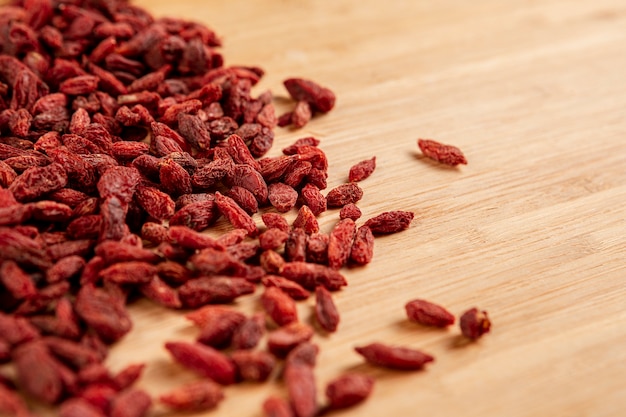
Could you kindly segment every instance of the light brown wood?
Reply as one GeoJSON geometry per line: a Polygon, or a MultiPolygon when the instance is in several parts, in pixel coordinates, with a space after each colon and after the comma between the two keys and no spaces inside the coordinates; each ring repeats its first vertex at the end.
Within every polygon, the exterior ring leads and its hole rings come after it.
{"type": "MultiPolygon", "coordinates": [[[[270,89],[284,97],[281,81],[290,76],[310,77],[338,93],[337,108],[298,131],[279,129],[271,156],[298,137],[313,135],[321,139],[330,161],[330,187],[344,182],[350,165],[375,155],[379,164],[374,175],[361,184],[366,194],[360,204],[365,219],[382,211],[397,209],[416,211],[416,220],[407,232],[377,239],[373,264],[345,272],[351,284],[335,296],[342,318],[338,333],[314,339],[322,348],[316,372],[322,403],[325,383],[345,371],[362,371],[377,378],[374,395],[363,405],[335,415],[346,416],[584,417],[623,416],[626,411],[626,5],[622,0],[507,0],[378,1],[374,0],[300,1],[261,0],[257,1],[144,0],[137,2],[157,15],[190,18],[207,23],[223,37],[226,64],[260,65],[268,72],[256,90],[270,89]],[[460,346],[457,325],[447,331],[424,329],[405,320],[404,302],[419,297],[438,302],[457,314],[474,305],[487,310],[493,321],[492,332],[476,343],[460,346]],[[437,357],[424,372],[408,373],[385,371],[366,366],[352,348],[375,340],[421,348],[437,357]],[[432,138],[461,147],[470,163],[458,169],[443,168],[421,157],[416,145],[417,137],[432,138]]],[[[114,348],[108,362],[114,370],[142,360],[149,364],[140,385],[156,395],[195,377],[172,363],[162,345],[165,340],[193,340],[195,330],[179,315],[142,301],[132,309],[136,329],[114,348]]],[[[277,383],[228,387],[225,401],[210,416],[261,416],[260,404],[269,393],[284,394],[284,385],[277,383]]],[[[325,231],[339,218],[335,210],[320,217],[325,231]]],[[[247,313],[257,308],[254,295],[237,304],[247,313]]],[[[301,304],[301,317],[308,320],[312,302],[301,304]]],[[[158,408],[154,415],[171,416],[158,408]]]]}

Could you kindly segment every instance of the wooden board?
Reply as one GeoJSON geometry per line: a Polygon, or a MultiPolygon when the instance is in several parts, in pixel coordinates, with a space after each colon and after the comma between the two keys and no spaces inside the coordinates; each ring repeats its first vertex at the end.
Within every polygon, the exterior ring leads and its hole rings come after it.
{"type": "MultiPolygon", "coordinates": [[[[375,155],[379,166],[373,176],[362,183],[365,195],[360,205],[365,218],[392,209],[415,210],[417,217],[409,231],[377,240],[373,264],[345,272],[351,284],[335,297],[343,318],[338,333],[314,338],[322,349],[316,371],[321,395],[326,382],[345,371],[362,371],[378,379],[372,398],[360,406],[333,416],[422,416],[509,417],[552,416],[575,417],[623,416],[626,411],[626,3],[620,0],[482,0],[402,1],[398,0],[260,1],[143,0],[136,3],[159,15],[203,20],[223,36],[226,64],[261,65],[267,72],[256,92],[269,88],[283,97],[282,79],[292,76],[308,77],[332,88],[338,95],[337,108],[298,131],[279,129],[271,156],[298,137],[313,135],[321,139],[330,161],[330,187],[345,182],[350,165],[375,155]],[[442,303],[457,315],[473,305],[489,310],[494,330],[477,343],[460,345],[457,326],[446,331],[424,329],[405,321],[404,302],[419,297],[442,303]],[[367,367],[353,351],[353,346],[378,341],[420,348],[436,356],[436,362],[425,371],[414,373],[392,372],[367,367]],[[470,163],[458,169],[443,168],[421,157],[415,144],[419,136],[459,145],[470,163]]],[[[172,363],[162,345],[165,340],[192,340],[196,332],[179,315],[143,302],[132,309],[136,329],[114,348],[108,362],[114,370],[139,360],[149,363],[141,384],[154,396],[195,377],[172,363]]],[[[227,387],[225,400],[211,416],[260,416],[260,404],[269,393],[283,394],[285,388],[280,383],[227,387]]],[[[335,210],[322,215],[321,225],[327,232],[339,217],[335,210]]],[[[257,309],[256,296],[237,303],[246,313],[257,309]]],[[[312,302],[301,304],[301,317],[308,321],[312,302]]],[[[172,416],[158,409],[155,415],[172,416]]]]}

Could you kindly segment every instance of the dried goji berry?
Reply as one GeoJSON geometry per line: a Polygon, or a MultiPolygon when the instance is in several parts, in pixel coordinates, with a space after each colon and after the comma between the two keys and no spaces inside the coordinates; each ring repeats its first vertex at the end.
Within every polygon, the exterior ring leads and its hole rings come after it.
{"type": "Polygon", "coordinates": [[[206,306],[194,313],[188,314],[186,318],[198,320],[200,312],[202,313],[202,322],[200,326],[200,333],[197,340],[203,344],[217,348],[222,348],[229,345],[236,329],[246,320],[245,315],[231,308],[219,306],[206,306]]]}
{"type": "Polygon", "coordinates": [[[220,276],[212,277],[201,277],[189,280],[178,289],[180,299],[184,306],[191,308],[196,308],[209,303],[228,303],[240,296],[252,293],[255,289],[254,285],[244,278],[239,278],[220,276]]]}
{"type": "Polygon", "coordinates": [[[353,373],[340,376],[327,384],[325,393],[331,408],[335,409],[351,407],[365,400],[372,392],[374,384],[374,379],[366,375],[353,373]]]}
{"type": "Polygon", "coordinates": [[[382,213],[366,221],[365,226],[368,226],[373,234],[389,234],[398,232],[407,229],[414,217],[414,213],[402,211],[391,211],[382,213]]]}
{"type": "Polygon", "coordinates": [[[299,362],[294,363],[288,363],[284,372],[284,378],[291,404],[297,417],[311,417],[315,416],[318,410],[316,384],[312,366],[299,362]]]}
{"type": "Polygon", "coordinates": [[[305,342],[311,339],[313,335],[313,329],[309,326],[303,323],[297,322],[293,322],[269,333],[267,343],[268,350],[273,354],[279,357],[285,357],[290,351],[301,343],[305,342]]]}
{"type": "Polygon", "coordinates": [[[435,359],[430,355],[422,352],[418,350],[404,347],[389,346],[379,343],[373,343],[368,345],[355,348],[356,352],[363,356],[367,362],[373,365],[394,369],[407,370],[413,370],[422,369],[425,364],[433,361],[435,359]]]}
{"type": "Polygon", "coordinates": [[[253,382],[262,382],[268,379],[275,366],[276,361],[274,356],[265,351],[237,350],[231,353],[230,357],[236,366],[238,379],[253,382]]]}
{"type": "Polygon", "coordinates": [[[459,321],[460,327],[463,335],[468,338],[474,340],[478,339],[484,334],[489,332],[491,328],[491,322],[486,311],[475,308],[471,308],[462,314],[459,321]]]}
{"type": "Polygon", "coordinates": [[[77,294],[75,308],[77,313],[103,340],[111,342],[116,341],[126,334],[131,329],[132,325],[130,318],[124,306],[124,301],[112,295],[103,289],[96,288],[89,284],[83,286],[77,294]]]}
{"type": "Polygon", "coordinates": [[[179,411],[201,411],[213,409],[223,400],[224,396],[221,386],[210,380],[201,380],[186,384],[161,395],[159,401],[171,409],[179,411]]]}
{"type": "Polygon", "coordinates": [[[149,395],[145,391],[138,389],[131,389],[133,388],[122,391],[112,399],[111,406],[110,417],[144,417],[148,412],[152,405],[152,401],[149,395]]]}
{"type": "Polygon", "coordinates": [[[461,150],[455,146],[443,144],[434,140],[424,139],[418,139],[418,146],[425,156],[433,160],[447,165],[454,166],[461,164],[467,164],[467,161],[461,150]]]}
{"type": "Polygon", "coordinates": [[[232,348],[237,350],[246,349],[251,349],[257,346],[265,331],[265,315],[262,313],[256,313],[251,317],[247,318],[243,323],[236,328],[233,334],[231,344],[232,348]]]}
{"type": "Polygon", "coordinates": [[[295,100],[308,102],[315,110],[325,113],[329,111],[334,107],[335,101],[335,96],[333,92],[327,88],[323,87],[312,81],[299,78],[291,78],[284,81],[283,83],[291,96],[295,100]]]}
{"type": "Polygon", "coordinates": [[[316,302],[315,309],[315,315],[318,323],[323,329],[329,332],[336,332],[340,319],[339,313],[337,309],[330,293],[327,289],[321,286],[318,286],[315,291],[316,302]]]}
{"type": "Polygon", "coordinates": [[[177,362],[200,375],[207,377],[223,385],[235,383],[236,369],[233,363],[228,357],[216,350],[208,346],[197,343],[175,342],[166,342],[165,347],[177,362]]]}
{"type": "Polygon", "coordinates": [[[261,297],[261,302],[268,315],[280,326],[282,326],[298,320],[297,309],[294,300],[281,290],[279,287],[271,286],[272,287],[267,287],[261,297]]]}
{"type": "Polygon", "coordinates": [[[273,396],[268,398],[264,401],[262,406],[265,417],[293,417],[294,415],[292,410],[288,402],[284,399],[277,397],[273,396]]]}
{"type": "Polygon", "coordinates": [[[365,225],[358,228],[353,241],[350,253],[350,260],[358,265],[364,265],[370,263],[373,257],[374,239],[373,234],[368,226],[365,225]]]}
{"type": "Polygon", "coordinates": [[[329,235],[328,252],[328,265],[334,269],[339,269],[346,263],[350,255],[351,250],[356,230],[356,225],[352,219],[344,219],[339,221],[329,235]]]}
{"type": "Polygon", "coordinates": [[[340,219],[344,219],[347,218],[351,219],[355,221],[360,218],[362,214],[360,209],[355,204],[351,203],[349,203],[341,208],[339,215],[340,219]]]}
{"type": "Polygon", "coordinates": [[[306,234],[311,234],[319,232],[319,225],[317,220],[314,214],[308,206],[304,205],[300,209],[296,218],[293,222],[293,228],[302,228],[306,234]]]}
{"type": "Polygon", "coordinates": [[[279,288],[288,295],[295,300],[302,300],[307,299],[310,295],[310,293],[300,285],[293,281],[279,276],[273,275],[265,275],[262,280],[263,285],[267,287],[274,286],[279,288]]]}
{"type": "Polygon", "coordinates": [[[429,326],[444,327],[454,324],[455,318],[453,315],[444,308],[436,304],[420,299],[415,299],[406,303],[405,307],[406,313],[409,319],[418,323],[429,326]]]}
{"type": "Polygon", "coordinates": [[[361,188],[355,183],[350,183],[346,184],[343,184],[333,189],[327,194],[326,199],[326,203],[328,207],[342,207],[348,204],[357,202],[363,197],[363,192],[361,188]]]}

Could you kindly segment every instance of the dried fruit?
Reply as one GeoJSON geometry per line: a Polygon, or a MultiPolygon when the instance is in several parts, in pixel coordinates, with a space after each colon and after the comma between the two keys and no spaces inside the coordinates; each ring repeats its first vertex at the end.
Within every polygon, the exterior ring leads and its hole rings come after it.
{"type": "Polygon", "coordinates": [[[124,306],[125,300],[110,293],[103,289],[97,288],[90,284],[85,284],[77,294],[75,306],[76,312],[104,341],[115,342],[131,330],[132,324],[129,316],[124,306]]]}
{"type": "Polygon", "coordinates": [[[415,299],[406,303],[405,308],[408,319],[427,326],[444,327],[454,324],[455,319],[454,315],[449,312],[444,308],[436,304],[420,299],[415,299]]]}
{"type": "Polygon", "coordinates": [[[435,360],[432,356],[417,350],[411,348],[390,346],[379,343],[374,343],[360,347],[356,347],[355,351],[364,357],[368,363],[378,366],[395,369],[406,370],[415,370],[422,369],[424,365],[435,360]]]}
{"type": "Polygon", "coordinates": [[[414,213],[402,211],[391,211],[382,213],[366,221],[365,226],[369,227],[372,233],[377,234],[389,234],[402,231],[408,228],[414,217],[414,213]]]}
{"type": "Polygon", "coordinates": [[[318,323],[323,329],[329,332],[336,332],[340,319],[339,313],[332,298],[331,293],[325,288],[321,286],[318,286],[315,291],[316,300],[315,311],[315,315],[318,323]]]}
{"type": "Polygon", "coordinates": [[[268,379],[275,366],[276,362],[274,356],[264,351],[241,350],[237,350],[231,353],[231,359],[234,363],[237,369],[238,378],[245,381],[256,382],[262,382],[268,379]]]}
{"type": "Polygon", "coordinates": [[[372,230],[366,225],[360,227],[356,232],[350,253],[350,260],[358,265],[364,265],[370,263],[373,257],[374,238],[372,230]]]}
{"type": "Polygon", "coordinates": [[[138,389],[128,389],[123,391],[113,398],[111,405],[110,417],[145,417],[152,405],[152,401],[149,395],[145,391],[138,389]]]}
{"type": "Polygon", "coordinates": [[[309,326],[305,324],[297,322],[293,322],[269,333],[267,342],[268,350],[277,357],[284,357],[294,348],[298,345],[311,339],[313,335],[313,329],[309,326]]]}
{"type": "Polygon", "coordinates": [[[183,385],[163,394],[159,397],[159,401],[171,409],[178,411],[203,411],[213,409],[223,400],[224,396],[221,386],[210,380],[200,380],[183,385]]]}
{"type": "Polygon", "coordinates": [[[244,278],[239,278],[223,276],[213,276],[211,277],[201,277],[189,280],[178,289],[180,299],[184,306],[191,308],[196,308],[211,303],[228,303],[240,296],[252,293],[255,289],[254,285],[244,278]]]}
{"type": "Polygon", "coordinates": [[[355,183],[350,183],[346,184],[343,184],[333,189],[327,194],[326,199],[326,203],[329,208],[342,207],[348,204],[357,202],[363,197],[363,192],[361,188],[355,183]]]}
{"type": "Polygon", "coordinates": [[[376,167],[376,157],[372,157],[371,159],[365,160],[358,163],[351,167],[349,173],[349,182],[358,182],[363,180],[367,178],[372,174],[376,167]]]}
{"type": "Polygon", "coordinates": [[[334,269],[340,269],[347,261],[350,255],[356,230],[355,222],[351,219],[344,219],[339,221],[330,234],[328,246],[328,265],[334,269]]]}
{"type": "Polygon", "coordinates": [[[233,334],[231,344],[232,348],[237,350],[242,349],[251,349],[257,346],[265,332],[265,315],[262,313],[257,313],[246,319],[243,323],[236,328],[233,334]]]}
{"type": "Polygon", "coordinates": [[[294,300],[290,297],[278,287],[273,286],[271,287],[267,287],[261,297],[261,302],[268,315],[272,318],[274,322],[281,326],[294,322],[298,320],[297,309],[294,300]]]}
{"type": "Polygon", "coordinates": [[[284,374],[284,378],[292,407],[295,413],[296,417],[312,417],[316,415],[318,408],[316,396],[317,396],[315,377],[313,371],[313,367],[308,364],[300,362],[288,362],[285,368],[284,374]]]}
{"type": "Polygon", "coordinates": [[[235,382],[236,370],[234,365],[230,359],[218,351],[208,346],[197,343],[175,342],[168,342],[164,345],[177,362],[198,374],[209,378],[223,385],[231,384],[235,382]]]}
{"type": "Polygon", "coordinates": [[[187,315],[187,319],[198,320],[202,320],[200,326],[200,333],[197,340],[202,343],[217,348],[222,348],[229,345],[233,336],[235,331],[243,324],[246,319],[245,315],[231,308],[219,306],[206,306],[201,309],[187,315]]]}
{"type": "Polygon", "coordinates": [[[50,354],[46,346],[42,342],[34,341],[20,345],[14,350],[13,357],[20,386],[27,392],[35,398],[49,404],[53,404],[59,400],[63,394],[64,390],[64,385],[61,373],[61,366],[50,354]]]}
{"type": "Polygon", "coordinates": [[[269,185],[268,190],[269,194],[268,195],[269,200],[273,207],[275,207],[277,211],[283,213],[288,211],[295,206],[297,200],[298,194],[293,188],[283,183],[273,183],[269,185]]]}
{"type": "Polygon", "coordinates": [[[335,409],[351,407],[365,400],[372,392],[374,384],[374,379],[366,375],[354,373],[350,373],[341,376],[328,383],[325,393],[329,403],[330,408],[335,409]]]}
{"type": "Polygon", "coordinates": [[[490,332],[491,324],[486,311],[475,308],[471,308],[461,315],[459,322],[462,333],[464,336],[470,339],[475,340],[479,338],[484,334],[490,332]]]}
{"type": "Polygon", "coordinates": [[[291,78],[284,81],[283,83],[291,96],[295,100],[308,102],[314,110],[324,113],[328,112],[334,107],[335,101],[335,96],[333,92],[327,88],[323,87],[312,81],[299,78],[291,78]]]}
{"type": "Polygon", "coordinates": [[[418,146],[425,156],[433,160],[447,165],[454,166],[461,164],[467,164],[467,161],[461,150],[455,146],[443,144],[434,140],[424,139],[418,139],[418,146]]]}
{"type": "Polygon", "coordinates": [[[348,218],[354,221],[355,221],[360,218],[362,214],[360,209],[355,204],[351,203],[342,207],[339,214],[340,219],[343,219],[348,218]]]}
{"type": "Polygon", "coordinates": [[[269,287],[274,286],[279,288],[288,295],[295,300],[303,300],[308,298],[310,294],[307,290],[297,283],[288,279],[279,276],[271,275],[266,275],[262,278],[262,282],[264,286],[269,287]]]}
{"type": "Polygon", "coordinates": [[[284,399],[277,397],[273,396],[266,399],[263,404],[262,408],[265,416],[268,417],[294,417],[293,412],[288,402],[284,399]]]}

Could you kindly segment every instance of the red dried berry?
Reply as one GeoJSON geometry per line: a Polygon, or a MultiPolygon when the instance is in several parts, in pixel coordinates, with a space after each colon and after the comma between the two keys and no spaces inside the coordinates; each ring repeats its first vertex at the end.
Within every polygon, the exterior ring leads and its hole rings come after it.
{"type": "Polygon", "coordinates": [[[296,218],[293,222],[293,228],[302,228],[306,234],[311,234],[319,232],[319,225],[317,220],[314,214],[308,206],[304,205],[300,209],[296,218]]]}
{"type": "Polygon", "coordinates": [[[330,89],[323,87],[312,81],[299,78],[291,78],[284,81],[283,83],[291,96],[295,100],[308,102],[314,110],[324,113],[328,112],[334,107],[335,101],[335,95],[330,89]]]}
{"type": "Polygon", "coordinates": [[[305,342],[311,339],[314,333],[312,328],[304,323],[293,322],[269,333],[267,342],[268,350],[277,357],[284,357],[293,349],[301,343],[305,342]]]}
{"type": "Polygon", "coordinates": [[[319,140],[313,137],[305,137],[296,140],[293,144],[287,147],[282,150],[283,154],[288,155],[293,155],[298,153],[298,148],[305,146],[317,146],[321,143],[319,140]]]}
{"type": "Polygon", "coordinates": [[[196,312],[185,316],[189,319],[199,320],[200,314],[202,314],[202,322],[200,326],[200,333],[197,340],[203,344],[217,348],[227,347],[230,343],[235,331],[243,324],[246,319],[245,315],[233,309],[219,306],[206,306],[196,312]]]}
{"type": "Polygon", "coordinates": [[[296,128],[301,128],[305,126],[310,120],[312,116],[312,112],[311,105],[306,101],[300,100],[302,101],[298,101],[291,115],[291,124],[296,128]]]}
{"type": "Polygon", "coordinates": [[[279,288],[288,295],[295,300],[302,300],[307,299],[310,295],[310,293],[300,285],[297,283],[288,279],[279,276],[271,275],[266,275],[262,278],[262,282],[265,287],[269,287],[274,286],[279,288]]]}
{"type": "Polygon", "coordinates": [[[160,396],[159,401],[171,409],[178,411],[204,411],[214,409],[223,400],[224,396],[221,386],[210,380],[202,380],[189,383],[174,389],[160,396]]]}
{"type": "Polygon", "coordinates": [[[349,175],[349,182],[358,182],[363,180],[367,178],[372,174],[376,167],[376,157],[372,157],[371,159],[361,161],[350,168],[349,175]]]}
{"type": "Polygon", "coordinates": [[[365,226],[368,226],[373,234],[389,234],[402,231],[408,228],[414,217],[414,213],[402,211],[391,211],[382,213],[366,221],[365,226]]]}
{"type": "Polygon", "coordinates": [[[282,246],[288,238],[289,234],[279,229],[275,228],[271,228],[259,235],[259,244],[261,249],[266,250],[271,250],[276,249],[282,246]]]}
{"type": "Polygon", "coordinates": [[[218,192],[215,192],[215,202],[219,210],[235,228],[246,230],[250,236],[254,236],[258,231],[254,220],[231,198],[225,196],[218,192]]]}
{"type": "Polygon", "coordinates": [[[237,350],[231,353],[231,359],[234,363],[237,369],[238,378],[245,381],[256,382],[262,382],[268,379],[275,366],[276,362],[274,356],[264,351],[237,350]]]}
{"type": "Polygon", "coordinates": [[[304,262],[306,258],[306,246],[307,236],[303,229],[295,228],[290,231],[287,239],[285,243],[285,247],[284,254],[286,260],[294,262],[304,262]]]}
{"type": "Polygon", "coordinates": [[[357,202],[363,197],[363,192],[361,188],[355,183],[350,183],[346,184],[343,184],[333,189],[327,194],[326,199],[326,203],[329,208],[342,207],[348,204],[357,202]]]}
{"type": "Polygon", "coordinates": [[[325,393],[329,403],[330,408],[337,409],[351,407],[365,400],[372,392],[374,384],[374,379],[366,375],[354,373],[343,375],[328,383],[325,393]]]}
{"type": "Polygon", "coordinates": [[[402,347],[389,346],[379,343],[373,343],[368,345],[360,347],[356,347],[355,351],[364,357],[368,363],[378,366],[395,369],[406,370],[415,370],[422,369],[426,363],[432,362],[435,359],[431,356],[418,350],[402,347]]]}
{"type": "Polygon", "coordinates": [[[220,276],[202,277],[189,280],[178,289],[180,299],[184,306],[191,308],[196,308],[211,303],[228,303],[240,296],[252,293],[255,289],[254,285],[244,278],[239,278],[220,276]]]}
{"type": "Polygon", "coordinates": [[[46,346],[41,341],[32,341],[34,342],[25,343],[14,349],[12,355],[20,385],[24,390],[35,398],[46,403],[51,404],[55,403],[62,397],[64,390],[64,385],[60,369],[61,365],[51,356],[46,346]]]}
{"type": "Polygon", "coordinates": [[[289,225],[286,219],[282,215],[275,213],[264,213],[262,216],[262,220],[268,229],[275,228],[280,230],[284,232],[289,232],[289,225]]]}
{"type": "Polygon", "coordinates": [[[46,194],[60,189],[66,186],[68,179],[65,169],[57,163],[54,163],[43,167],[33,167],[27,169],[10,184],[9,189],[13,194],[16,200],[22,202],[34,200],[46,194]]]}
{"type": "Polygon", "coordinates": [[[339,214],[340,219],[344,219],[348,218],[353,220],[354,221],[358,220],[361,216],[362,214],[360,209],[355,204],[351,203],[342,207],[339,214]]]}
{"type": "Polygon", "coordinates": [[[368,226],[364,225],[358,229],[355,235],[350,254],[350,260],[358,265],[364,265],[370,263],[373,257],[374,239],[373,234],[368,226]]]}
{"type": "Polygon", "coordinates": [[[467,161],[461,150],[455,146],[443,144],[434,140],[424,139],[418,139],[418,146],[425,156],[436,161],[447,165],[454,166],[461,164],[467,164],[467,161]]]}
{"type": "Polygon", "coordinates": [[[454,324],[455,320],[454,316],[444,308],[436,304],[420,299],[416,299],[406,303],[405,308],[409,320],[428,326],[445,327],[454,324]]]}
{"type": "Polygon", "coordinates": [[[318,410],[316,384],[312,366],[299,362],[291,362],[286,365],[284,373],[284,378],[292,407],[295,413],[296,417],[312,417],[316,415],[318,410]]]}
{"type": "Polygon", "coordinates": [[[93,405],[88,401],[84,399],[80,398],[72,398],[62,403],[59,409],[59,417],[104,417],[105,415],[102,411],[93,405]]]}
{"type": "Polygon", "coordinates": [[[269,194],[268,195],[269,200],[273,207],[275,207],[277,211],[283,213],[288,211],[295,206],[298,197],[298,193],[291,187],[283,183],[274,183],[269,185],[268,190],[269,194]]]}
{"type": "Polygon", "coordinates": [[[282,326],[294,322],[298,320],[296,304],[293,299],[277,287],[267,287],[261,297],[261,302],[268,315],[280,326],[282,326]]]}
{"type": "Polygon", "coordinates": [[[257,313],[248,318],[239,326],[235,330],[232,337],[232,341],[231,345],[233,349],[251,349],[257,346],[264,334],[265,330],[265,315],[262,313],[257,313]]]}
{"type": "Polygon", "coordinates": [[[175,309],[182,307],[182,302],[181,302],[177,291],[157,276],[153,276],[149,282],[140,286],[139,290],[146,298],[166,307],[175,309]]]}
{"type": "Polygon", "coordinates": [[[9,293],[16,299],[32,298],[38,293],[34,282],[28,274],[15,262],[11,260],[7,260],[0,264],[0,282],[9,293]]]}
{"type": "Polygon", "coordinates": [[[197,343],[175,342],[168,342],[164,345],[177,362],[200,375],[210,378],[218,383],[225,385],[231,384],[235,382],[236,368],[230,359],[218,351],[208,346],[197,343]]]}
{"type": "Polygon", "coordinates": [[[103,289],[96,288],[89,284],[83,286],[77,295],[75,305],[76,313],[105,341],[113,342],[118,340],[131,330],[132,324],[129,316],[124,306],[124,300],[109,293],[103,289]]]}
{"type": "Polygon", "coordinates": [[[149,395],[145,391],[138,389],[130,389],[123,391],[113,398],[111,405],[110,417],[145,417],[152,405],[152,401],[149,395]]]}
{"type": "Polygon", "coordinates": [[[350,255],[351,250],[356,230],[356,226],[353,220],[349,219],[342,219],[338,223],[329,235],[328,252],[328,265],[334,269],[339,269],[346,263],[350,255]]]}
{"type": "Polygon", "coordinates": [[[171,218],[174,214],[175,210],[175,204],[169,195],[153,187],[138,186],[136,193],[136,199],[139,204],[153,219],[164,220],[171,218]]]}
{"type": "Polygon", "coordinates": [[[283,399],[278,397],[272,396],[265,400],[262,407],[265,417],[294,417],[293,412],[288,402],[283,399]]]}
{"type": "Polygon", "coordinates": [[[490,332],[491,324],[486,311],[475,308],[472,308],[461,315],[459,322],[462,333],[464,336],[470,339],[475,340],[479,338],[484,334],[490,332]]]}
{"type": "Polygon", "coordinates": [[[338,290],[343,286],[347,285],[345,278],[337,271],[323,265],[314,264],[303,262],[288,262],[283,267],[281,271],[281,276],[296,282],[306,288],[313,289],[318,285],[322,285],[332,291],[338,290]]]}
{"type": "Polygon", "coordinates": [[[330,293],[327,289],[319,285],[315,290],[316,303],[315,306],[315,316],[320,326],[325,330],[329,332],[336,332],[340,319],[339,313],[330,293]]]}

